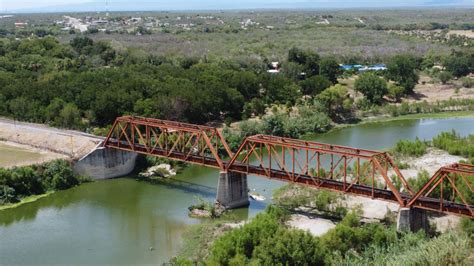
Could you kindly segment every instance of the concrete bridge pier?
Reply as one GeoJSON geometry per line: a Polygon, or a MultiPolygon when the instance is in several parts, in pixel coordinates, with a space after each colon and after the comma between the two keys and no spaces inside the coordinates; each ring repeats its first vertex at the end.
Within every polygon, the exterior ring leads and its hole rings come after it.
{"type": "Polygon", "coordinates": [[[416,232],[423,229],[427,233],[430,227],[426,210],[414,208],[400,208],[398,213],[397,222],[397,231],[402,232],[416,232]]]}
{"type": "Polygon", "coordinates": [[[131,173],[134,169],[137,156],[137,153],[124,151],[115,149],[111,149],[102,147],[98,147],[75,163],[73,169],[76,174],[90,177],[94,179],[106,179],[123,176],[131,173]]]}
{"type": "Polygon", "coordinates": [[[248,175],[234,172],[220,172],[219,178],[218,182],[217,195],[216,201],[222,205],[226,208],[231,209],[249,206],[248,191],[247,176],[248,175]]]}

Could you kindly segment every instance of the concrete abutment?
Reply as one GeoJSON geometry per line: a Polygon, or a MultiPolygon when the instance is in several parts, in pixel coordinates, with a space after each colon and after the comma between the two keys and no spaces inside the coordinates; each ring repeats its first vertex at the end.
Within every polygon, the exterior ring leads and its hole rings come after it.
{"type": "Polygon", "coordinates": [[[94,179],[106,179],[128,175],[134,170],[137,156],[137,153],[124,151],[121,150],[98,147],[75,163],[74,167],[74,171],[76,174],[90,177],[94,179]]]}
{"type": "Polygon", "coordinates": [[[425,232],[429,232],[430,227],[428,219],[427,211],[425,210],[414,208],[400,208],[398,213],[397,222],[397,231],[402,232],[416,232],[420,230],[424,230],[425,232]]]}
{"type": "Polygon", "coordinates": [[[232,209],[236,208],[245,207],[249,205],[248,190],[247,175],[245,174],[233,172],[220,172],[218,183],[217,192],[217,196],[216,201],[223,206],[228,209],[232,209]]]}

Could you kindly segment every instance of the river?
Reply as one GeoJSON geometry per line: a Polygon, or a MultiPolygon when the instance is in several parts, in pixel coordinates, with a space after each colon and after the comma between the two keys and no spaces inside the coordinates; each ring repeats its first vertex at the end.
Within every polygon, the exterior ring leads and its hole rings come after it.
{"type": "MultiPolygon", "coordinates": [[[[191,166],[186,168],[172,180],[164,184],[159,185],[136,181],[132,178],[124,178],[88,183],[66,191],[61,191],[32,203],[13,209],[0,211],[0,264],[155,264],[167,261],[178,252],[183,243],[182,235],[189,226],[203,221],[188,217],[187,208],[199,197],[209,200],[214,200],[218,174],[217,170],[196,166],[191,166]]],[[[462,135],[474,134],[474,118],[454,118],[452,119],[437,119],[405,120],[363,124],[334,130],[329,133],[316,136],[312,139],[323,142],[372,149],[385,149],[392,146],[400,139],[430,139],[440,132],[454,129],[462,135]]],[[[249,187],[268,198],[265,202],[252,201],[249,208],[232,211],[229,215],[236,219],[246,219],[263,210],[270,201],[272,191],[284,183],[254,176],[249,176],[249,187]]]]}

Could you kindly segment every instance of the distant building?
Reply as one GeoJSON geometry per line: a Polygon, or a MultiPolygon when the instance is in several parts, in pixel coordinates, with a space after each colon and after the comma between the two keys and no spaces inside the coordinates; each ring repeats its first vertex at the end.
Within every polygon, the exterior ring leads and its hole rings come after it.
{"type": "Polygon", "coordinates": [[[280,72],[280,63],[275,61],[270,63],[271,69],[267,70],[268,73],[272,74],[276,74],[280,72]]]}
{"type": "Polygon", "coordinates": [[[106,20],[98,19],[100,20],[96,20],[92,21],[92,25],[104,25],[108,24],[108,21],[106,20]]]}
{"type": "Polygon", "coordinates": [[[16,28],[24,28],[29,25],[28,24],[27,22],[16,22],[15,25],[16,28]]]}
{"type": "Polygon", "coordinates": [[[348,64],[341,64],[340,67],[343,71],[358,70],[364,67],[363,65],[357,64],[352,65],[348,64]]]}
{"type": "Polygon", "coordinates": [[[387,68],[385,64],[376,64],[374,65],[368,66],[362,67],[364,68],[359,69],[359,72],[374,71],[382,71],[387,70],[387,68]]]}

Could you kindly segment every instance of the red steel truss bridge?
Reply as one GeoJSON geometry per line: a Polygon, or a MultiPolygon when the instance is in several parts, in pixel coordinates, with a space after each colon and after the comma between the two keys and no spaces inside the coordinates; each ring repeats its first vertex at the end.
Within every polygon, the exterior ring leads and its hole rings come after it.
{"type": "Polygon", "coordinates": [[[252,174],[274,179],[378,199],[396,202],[402,207],[410,207],[470,217],[474,217],[474,195],[473,191],[474,173],[474,165],[457,163],[443,167],[436,172],[419,191],[413,191],[393,160],[387,152],[376,151],[266,135],[256,135],[247,137],[236,151],[232,151],[221,133],[214,127],[139,117],[125,116],[116,119],[103,144],[104,147],[161,157],[216,168],[225,171],[252,174]]]}

